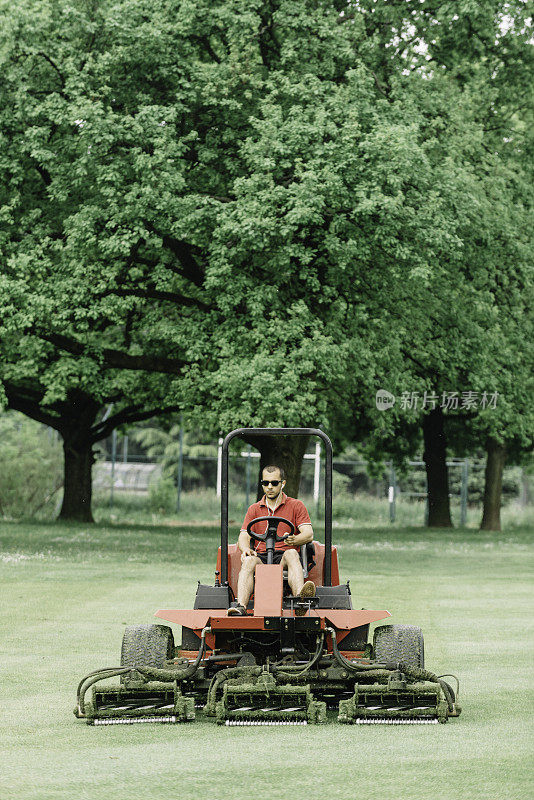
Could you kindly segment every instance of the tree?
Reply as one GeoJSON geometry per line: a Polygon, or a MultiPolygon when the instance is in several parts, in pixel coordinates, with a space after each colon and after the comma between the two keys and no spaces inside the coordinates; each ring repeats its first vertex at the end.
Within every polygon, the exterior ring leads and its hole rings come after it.
{"type": "Polygon", "coordinates": [[[59,1],[35,7],[33,3],[3,4],[4,30],[1,130],[3,138],[1,201],[3,209],[0,244],[3,258],[2,377],[8,405],[58,430],[64,439],[65,483],[61,517],[90,520],[92,447],[96,441],[107,436],[114,427],[178,407],[174,398],[165,397],[170,384],[160,374],[178,375],[186,365],[184,341],[205,320],[199,273],[190,247],[167,232],[160,234],[144,216],[152,189],[159,178],[171,192],[168,165],[182,149],[160,124],[168,110],[173,119],[177,112],[160,102],[174,95],[176,74],[163,75],[171,53],[158,45],[158,13],[147,23],[141,3],[124,3],[124,18],[119,22],[120,8],[111,4],[88,3],[78,11],[59,1]],[[138,75],[133,85],[118,78],[129,65],[138,75]],[[148,35],[154,48],[138,48],[141,35],[148,35]],[[114,411],[104,419],[103,409],[112,403],[114,411]]]}
{"type": "Polygon", "coordinates": [[[453,109],[458,96],[445,80],[436,80],[427,103],[428,76],[415,70],[410,82],[387,71],[381,21],[374,32],[365,5],[349,14],[345,3],[278,0],[257,7],[235,0],[181,0],[88,2],[76,8],[60,0],[40,4],[2,4],[6,21],[2,54],[0,132],[4,139],[0,247],[4,261],[2,331],[3,379],[10,402],[59,423],[75,449],[89,453],[92,441],[112,424],[144,417],[159,408],[179,408],[208,418],[212,427],[325,424],[348,406],[349,384],[374,397],[376,376],[388,369],[387,352],[375,359],[377,321],[400,314],[401,326],[392,353],[410,341],[411,291],[417,297],[418,349],[429,326],[424,304],[435,289],[447,285],[449,260],[459,270],[455,250],[461,243],[455,200],[470,170],[465,164],[467,145],[453,149],[466,129],[458,113],[451,113],[458,133],[448,139],[447,160],[441,164],[440,131],[432,135],[434,98],[453,109]],[[102,426],[102,409],[113,401],[114,413],[102,426]],[[83,420],[84,436],[75,436],[83,420]]]}
{"type": "MultiPolygon", "coordinates": [[[[359,2],[353,16],[347,14],[347,24],[363,20],[365,34],[359,51],[380,92],[392,103],[409,84],[411,96],[428,121],[420,127],[427,144],[425,150],[432,163],[437,187],[453,180],[456,185],[449,199],[454,210],[457,251],[436,253],[438,264],[422,275],[421,307],[410,297],[399,317],[409,311],[412,322],[403,350],[414,362],[416,376],[431,381],[431,391],[465,387],[480,395],[490,387],[502,396],[499,412],[483,407],[469,423],[472,433],[488,444],[488,480],[483,524],[496,519],[505,442],[518,454],[532,448],[534,421],[527,401],[532,389],[532,353],[528,350],[532,325],[532,170],[532,82],[529,78],[533,56],[528,4],[521,2],[465,2],[460,10],[447,2],[359,2]],[[528,351],[523,352],[521,335],[528,351]],[[425,326],[425,317],[434,324],[425,326]]],[[[442,476],[440,493],[445,504],[446,480],[445,451],[434,462],[442,476]]],[[[443,506],[442,522],[448,518],[448,510],[443,506]]],[[[430,489],[432,470],[427,462],[430,489]]]]}
{"type": "MultiPolygon", "coordinates": [[[[263,321],[281,286],[261,288],[271,260],[263,257],[271,235],[282,242],[278,224],[249,247],[258,200],[254,185],[263,179],[264,156],[256,177],[248,146],[261,122],[265,97],[282,91],[297,109],[304,51],[317,89],[344,67],[331,30],[326,46],[311,43],[298,27],[306,14],[292,3],[284,3],[279,42],[259,12],[230,3],[154,2],[149,11],[140,0],[84,4],[77,9],[59,0],[51,0],[36,9],[33,3],[1,4],[6,22],[1,59],[4,77],[0,129],[6,146],[2,154],[2,216],[0,242],[3,257],[2,374],[8,405],[60,430],[65,442],[65,492],[62,517],[90,520],[92,446],[116,425],[147,418],[150,414],[196,404],[196,396],[183,393],[181,379],[189,372],[204,384],[218,357],[228,369],[223,342],[212,347],[213,333],[229,313],[237,312],[245,339],[263,321]],[[239,292],[228,292],[229,276],[250,257],[250,268],[238,284],[239,292]],[[104,420],[103,409],[113,403],[113,414],[104,420]],[[274,62],[278,70],[273,81],[268,76],[274,62]],[[161,381],[161,373],[180,380],[161,381]],[[251,193],[257,204],[248,207],[251,193]]],[[[275,305],[296,320],[291,347],[308,338],[302,307],[284,309],[287,296],[275,305]]],[[[284,284],[303,268],[288,247],[284,284]]],[[[300,199],[296,180],[288,194],[297,226],[300,199]]],[[[302,369],[289,376],[303,380],[315,369],[309,360],[302,369]]],[[[311,24],[321,26],[329,11],[319,8],[311,24]]],[[[226,330],[230,349],[237,343],[235,325],[226,330]]],[[[300,409],[313,417],[313,408],[300,397],[300,409]]],[[[268,397],[260,409],[264,419],[270,415],[268,397]]],[[[317,284],[314,269],[307,282],[317,284]]],[[[270,206],[276,217],[276,196],[270,206]]]]}
{"type": "Polygon", "coordinates": [[[161,404],[171,409],[217,398],[221,427],[226,427],[229,398],[238,402],[239,424],[301,424],[323,418],[336,383],[343,377],[346,346],[340,333],[345,310],[335,282],[340,258],[351,258],[350,247],[343,253],[351,209],[347,202],[361,178],[354,154],[361,124],[371,129],[378,125],[368,80],[354,68],[353,30],[339,26],[335,4],[309,8],[285,1],[257,11],[234,3],[153,2],[149,11],[140,0],[85,5],[77,11],[59,0],[51,0],[36,10],[31,2],[5,6],[1,129],[4,135],[2,253],[4,257],[3,376],[9,403],[58,428],[67,439],[66,454],[79,454],[67,467],[64,514],[89,518],[91,446],[111,425],[146,417],[161,404]],[[154,405],[151,373],[180,376],[159,391],[154,405]],[[101,424],[102,408],[113,401],[114,415],[101,424]],[[346,104],[354,106],[345,125],[346,104]]]}

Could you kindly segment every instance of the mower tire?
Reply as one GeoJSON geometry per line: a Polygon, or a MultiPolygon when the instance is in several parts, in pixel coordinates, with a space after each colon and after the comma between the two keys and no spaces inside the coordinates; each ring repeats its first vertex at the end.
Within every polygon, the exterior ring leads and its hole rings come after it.
{"type": "Polygon", "coordinates": [[[133,667],[138,666],[146,666],[158,668],[163,668],[167,660],[173,658],[175,650],[174,639],[172,631],[167,625],[148,625],[127,626],[124,632],[121,651],[121,666],[133,667]]]}
{"type": "Polygon", "coordinates": [[[373,643],[374,659],[381,662],[402,662],[414,667],[424,668],[424,642],[421,628],[417,626],[405,625],[384,625],[376,628],[374,632],[373,643]]]}

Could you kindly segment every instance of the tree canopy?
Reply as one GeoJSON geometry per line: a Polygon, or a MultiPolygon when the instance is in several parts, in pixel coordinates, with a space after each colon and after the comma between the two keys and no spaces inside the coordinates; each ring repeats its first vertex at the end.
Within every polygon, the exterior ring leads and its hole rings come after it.
{"type": "MultiPolygon", "coordinates": [[[[125,0],[71,4],[63,0],[2,2],[0,114],[0,232],[2,315],[0,334],[3,382],[9,405],[58,428],[76,451],[71,429],[84,430],[85,451],[116,424],[142,419],[161,409],[187,409],[210,426],[328,424],[338,417],[357,416],[357,429],[392,437],[400,417],[373,411],[376,388],[425,389],[469,380],[474,389],[492,376],[492,351],[502,351],[502,384],[511,387],[511,359],[516,358],[531,250],[525,170],[533,145],[526,132],[526,16],[524,3],[467,3],[459,16],[450,2],[414,3],[278,0],[260,4],[243,0],[125,0]],[[104,422],[103,409],[113,404],[113,410],[104,422]]],[[[514,427],[523,387],[521,383],[500,423],[514,427]]],[[[514,430],[523,442],[531,434],[514,430]]]]}

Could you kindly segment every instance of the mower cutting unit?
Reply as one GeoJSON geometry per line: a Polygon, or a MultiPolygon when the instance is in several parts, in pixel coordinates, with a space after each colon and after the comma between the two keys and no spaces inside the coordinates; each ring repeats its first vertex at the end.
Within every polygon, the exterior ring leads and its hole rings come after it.
{"type": "Polygon", "coordinates": [[[375,628],[372,644],[368,641],[370,624],[391,616],[387,610],[353,609],[349,584],[340,584],[336,546],[332,546],[332,448],[329,438],[319,429],[236,429],[226,437],[222,450],[221,546],[218,553],[215,585],[198,585],[193,610],[159,610],[155,616],[182,627],[182,645],[176,649],[171,628],[166,625],[142,625],[125,628],[120,665],[91,673],[79,683],[75,715],[94,725],[127,724],[142,722],[188,723],[200,715],[211,717],[220,725],[301,725],[321,723],[332,717],[345,724],[434,724],[459,715],[457,679],[455,692],[442,676],[425,670],[422,629],[406,625],[383,625],[375,628]],[[242,555],[236,545],[228,545],[228,449],[231,439],[242,434],[277,435],[317,435],[324,441],[326,452],[325,483],[325,542],[304,546],[301,555],[305,578],[316,584],[315,598],[292,597],[282,565],[272,564],[279,523],[292,524],[278,516],[268,517],[266,533],[259,535],[250,530],[258,518],[248,525],[250,535],[266,543],[267,563],[256,566],[254,592],[245,616],[226,614],[235,596],[242,555]]]}

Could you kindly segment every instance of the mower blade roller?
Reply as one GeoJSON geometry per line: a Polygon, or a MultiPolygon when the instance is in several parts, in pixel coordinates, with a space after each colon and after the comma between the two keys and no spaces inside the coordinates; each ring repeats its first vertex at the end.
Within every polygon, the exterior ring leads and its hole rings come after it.
{"type": "Polygon", "coordinates": [[[309,685],[279,685],[271,673],[263,673],[254,683],[238,683],[228,682],[224,684],[222,697],[216,704],[216,720],[218,724],[231,724],[303,723],[317,724],[326,722],[326,703],[314,699],[309,685]]]}
{"type": "Polygon", "coordinates": [[[338,722],[348,724],[354,723],[361,724],[365,723],[414,724],[439,722],[446,723],[450,712],[441,684],[428,681],[416,683],[407,683],[400,689],[390,688],[389,683],[355,684],[354,695],[349,699],[341,700],[339,704],[338,722]]]}
{"type": "Polygon", "coordinates": [[[195,720],[194,698],[184,697],[178,687],[172,684],[146,684],[141,688],[131,688],[127,686],[94,686],[91,700],[85,705],[85,714],[88,724],[126,724],[151,722],[172,724],[195,720]]]}
{"type": "Polygon", "coordinates": [[[349,584],[340,582],[337,548],[332,544],[332,447],[327,434],[317,429],[252,429],[233,430],[223,441],[221,471],[221,542],[216,560],[214,585],[199,584],[191,609],[164,608],[156,612],[157,623],[125,627],[119,665],[89,673],[78,685],[75,715],[93,725],[165,723],[174,724],[207,718],[227,727],[256,726],[301,726],[329,721],[357,725],[435,725],[460,715],[457,678],[455,692],[444,679],[454,675],[437,675],[425,668],[423,633],[417,625],[389,624],[390,611],[354,607],[349,584]],[[267,523],[265,533],[254,534],[265,542],[267,563],[255,567],[253,594],[244,614],[234,614],[242,554],[237,544],[229,544],[228,511],[229,445],[235,436],[285,436],[319,436],[325,447],[325,510],[324,543],[315,540],[301,547],[300,558],[305,581],[314,583],[314,597],[294,596],[281,563],[273,564],[278,525],[292,522],[281,516],[256,517],[246,527],[267,523]],[[171,625],[181,627],[181,645],[176,646],[171,625]]]}

